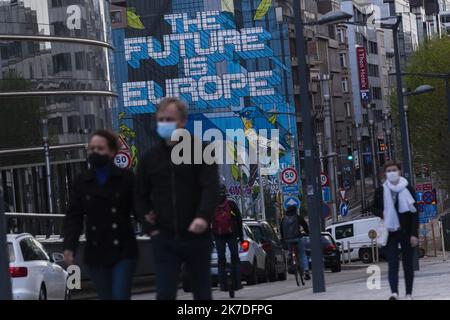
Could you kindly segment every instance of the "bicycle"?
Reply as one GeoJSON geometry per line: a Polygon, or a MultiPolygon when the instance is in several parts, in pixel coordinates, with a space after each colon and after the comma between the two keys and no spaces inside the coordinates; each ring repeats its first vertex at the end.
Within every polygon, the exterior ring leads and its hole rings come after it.
{"type": "Polygon", "coordinates": [[[290,262],[291,266],[289,266],[288,270],[293,270],[293,272],[288,272],[292,274],[294,274],[297,285],[298,286],[300,286],[300,282],[304,287],[305,284],[303,276],[304,274],[303,268],[300,262],[299,256],[297,250],[298,250],[297,245],[294,244],[290,246],[290,248],[289,253],[291,257],[290,262]]]}
{"type": "Polygon", "coordinates": [[[225,290],[229,292],[229,296],[230,298],[234,298],[235,296],[235,283],[233,275],[230,267],[228,263],[227,265],[225,276],[226,275],[225,287],[226,285],[225,290]]]}

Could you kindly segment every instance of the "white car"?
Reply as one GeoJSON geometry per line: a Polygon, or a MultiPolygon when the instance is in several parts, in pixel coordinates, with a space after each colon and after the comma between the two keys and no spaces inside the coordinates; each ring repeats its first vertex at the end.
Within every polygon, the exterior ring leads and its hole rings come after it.
{"type": "Polygon", "coordinates": [[[66,283],[67,283],[68,273],[60,266],[55,262],[60,262],[63,258],[61,253],[54,253],[50,258],[41,244],[30,234],[7,234],[7,243],[10,263],[9,269],[12,285],[13,300],[47,300],[66,299],[70,296],[66,283]]]}
{"type": "MultiPolygon", "coordinates": [[[[266,254],[262,246],[257,240],[253,233],[247,225],[243,223],[244,242],[239,247],[240,266],[241,272],[241,278],[249,285],[255,284],[259,282],[266,282],[268,278],[268,269],[266,265],[266,254]]],[[[213,278],[213,282],[217,282],[218,270],[218,259],[215,245],[214,245],[211,262],[211,273],[213,278]]],[[[227,246],[226,253],[227,263],[231,263],[230,254],[227,246]]]]}

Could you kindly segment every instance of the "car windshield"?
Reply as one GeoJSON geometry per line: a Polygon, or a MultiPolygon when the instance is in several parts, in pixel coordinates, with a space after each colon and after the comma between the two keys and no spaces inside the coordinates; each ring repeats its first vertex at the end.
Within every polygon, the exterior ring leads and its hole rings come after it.
{"type": "Polygon", "coordinates": [[[9,243],[7,244],[8,248],[9,262],[13,262],[15,261],[15,257],[14,248],[12,243],[9,243]]]}
{"type": "Polygon", "coordinates": [[[249,226],[255,237],[258,242],[261,242],[263,237],[262,232],[262,230],[260,226],[256,225],[251,225],[249,226]]]}

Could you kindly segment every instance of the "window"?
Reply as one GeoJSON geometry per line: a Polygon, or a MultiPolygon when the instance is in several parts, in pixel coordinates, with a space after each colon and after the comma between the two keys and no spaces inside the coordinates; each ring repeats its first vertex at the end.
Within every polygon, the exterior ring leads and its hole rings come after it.
{"type": "Polygon", "coordinates": [[[114,11],[112,12],[111,13],[111,23],[115,24],[116,23],[121,23],[122,21],[122,16],[121,11],[114,11]]]}
{"type": "Polygon", "coordinates": [[[372,87],[372,98],[375,100],[382,100],[382,92],[380,87],[372,87]]]}
{"type": "Polygon", "coordinates": [[[22,254],[24,261],[32,261],[41,260],[48,261],[49,259],[48,255],[47,255],[42,247],[42,245],[32,238],[26,238],[20,241],[20,246],[22,253],[22,254]]]}
{"type": "Polygon", "coordinates": [[[86,60],[86,56],[85,52],[81,51],[75,53],[75,66],[76,70],[85,70],[87,69],[86,66],[87,65],[86,60]]]}
{"type": "Polygon", "coordinates": [[[71,54],[69,53],[59,53],[61,54],[57,54],[52,57],[54,69],[55,74],[56,73],[64,71],[72,71],[71,54]]]}
{"type": "Polygon", "coordinates": [[[88,115],[84,115],[84,126],[86,129],[90,129],[92,130],[96,128],[95,121],[95,115],[91,114],[86,114],[88,115]]]}
{"type": "Polygon", "coordinates": [[[341,83],[342,87],[342,91],[345,93],[349,91],[348,80],[345,76],[343,79],[342,77],[341,83]]]}
{"type": "Polygon", "coordinates": [[[8,249],[9,262],[14,262],[15,260],[15,255],[14,248],[12,243],[8,243],[7,245],[8,249]]]}
{"type": "Polygon", "coordinates": [[[68,116],[67,121],[68,119],[68,133],[79,133],[81,126],[80,117],[78,116],[68,116]]]}
{"type": "Polygon", "coordinates": [[[368,67],[368,75],[372,77],[379,77],[379,70],[378,65],[370,64],[369,62],[368,67]]]}
{"type": "Polygon", "coordinates": [[[340,53],[339,56],[340,60],[340,64],[342,68],[346,68],[347,66],[347,60],[346,60],[347,58],[345,53],[340,53]]]}
{"type": "Polygon", "coordinates": [[[48,119],[48,124],[49,130],[53,133],[59,134],[63,134],[63,126],[62,117],[54,117],[56,118],[52,118],[48,119]]]}
{"type": "Polygon", "coordinates": [[[338,29],[337,34],[338,32],[338,39],[340,43],[345,43],[346,41],[345,42],[346,34],[345,29],[338,29]]]}
{"type": "Polygon", "coordinates": [[[352,117],[352,113],[351,104],[350,102],[345,102],[344,106],[345,104],[346,117],[348,118],[352,117]]]}
{"type": "Polygon", "coordinates": [[[342,225],[335,228],[335,236],[336,240],[338,240],[344,238],[353,237],[354,233],[353,226],[353,224],[345,224],[347,225],[342,225]]]}
{"type": "Polygon", "coordinates": [[[369,53],[374,54],[378,54],[378,50],[377,43],[378,42],[368,41],[368,49],[369,53]]]}
{"type": "Polygon", "coordinates": [[[249,227],[253,233],[258,242],[262,242],[263,237],[263,233],[261,227],[256,225],[253,225],[249,227]]]}

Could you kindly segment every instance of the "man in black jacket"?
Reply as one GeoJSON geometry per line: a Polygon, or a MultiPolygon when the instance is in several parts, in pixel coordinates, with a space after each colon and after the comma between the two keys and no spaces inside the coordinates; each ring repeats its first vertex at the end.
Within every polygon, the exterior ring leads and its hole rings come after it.
{"type": "Polygon", "coordinates": [[[285,216],[282,219],[280,223],[280,233],[283,240],[287,245],[289,251],[291,247],[296,245],[298,249],[298,254],[304,271],[305,281],[310,279],[309,269],[309,265],[305,250],[305,243],[302,237],[303,235],[301,231],[300,227],[302,227],[305,234],[309,234],[309,229],[308,225],[302,216],[297,214],[297,207],[294,205],[292,205],[287,208],[285,216]]]}
{"type": "Polygon", "coordinates": [[[188,145],[194,150],[179,150],[182,142],[172,141],[172,134],[183,133],[187,118],[187,106],[180,100],[176,98],[165,98],[160,104],[156,113],[157,123],[157,133],[162,139],[144,155],[140,162],[136,177],[137,181],[136,206],[138,211],[148,223],[149,232],[152,239],[153,254],[156,277],[157,299],[162,300],[176,299],[179,267],[184,262],[191,281],[194,299],[205,300],[211,299],[210,257],[212,244],[211,233],[209,228],[218,200],[218,173],[216,164],[207,165],[202,158],[204,146],[200,143],[200,149],[194,149],[193,144],[199,143],[192,138],[188,145]],[[188,155],[188,161],[177,165],[180,156],[188,155]],[[201,161],[193,161],[195,156],[199,157],[200,152],[201,161]]]}

